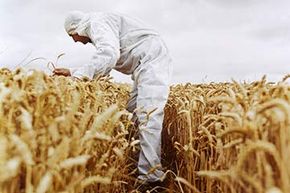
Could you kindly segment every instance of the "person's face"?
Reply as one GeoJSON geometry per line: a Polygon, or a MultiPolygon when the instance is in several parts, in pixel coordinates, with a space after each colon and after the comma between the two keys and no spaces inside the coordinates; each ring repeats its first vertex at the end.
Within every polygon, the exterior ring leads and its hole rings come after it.
{"type": "Polygon", "coordinates": [[[91,39],[89,37],[81,36],[77,34],[72,34],[74,35],[69,35],[72,37],[75,42],[82,42],[84,44],[91,43],[91,39]]]}

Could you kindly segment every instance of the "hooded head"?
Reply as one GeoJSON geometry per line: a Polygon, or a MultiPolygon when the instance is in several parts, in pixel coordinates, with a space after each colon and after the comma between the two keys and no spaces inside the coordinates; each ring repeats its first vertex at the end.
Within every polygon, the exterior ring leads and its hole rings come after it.
{"type": "Polygon", "coordinates": [[[64,26],[67,33],[73,38],[75,42],[79,41],[85,44],[92,41],[89,38],[87,33],[87,29],[89,25],[90,19],[90,14],[86,14],[82,12],[78,11],[71,11],[67,16],[65,20],[64,26]]]}
{"type": "Polygon", "coordinates": [[[87,30],[90,20],[90,14],[86,14],[82,12],[78,11],[71,11],[73,12],[69,12],[69,13],[65,19],[65,21],[64,26],[66,31],[69,35],[73,35],[77,34],[81,36],[87,36],[86,30],[87,30]]]}

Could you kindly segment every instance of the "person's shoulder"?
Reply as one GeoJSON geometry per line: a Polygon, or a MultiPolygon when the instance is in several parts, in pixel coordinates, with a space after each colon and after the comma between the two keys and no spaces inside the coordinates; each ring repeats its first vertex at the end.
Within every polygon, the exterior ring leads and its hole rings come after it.
{"type": "Polygon", "coordinates": [[[108,12],[95,12],[90,14],[91,19],[90,26],[88,27],[92,28],[94,26],[102,26],[106,24],[114,22],[118,23],[120,20],[120,16],[119,16],[116,14],[108,12]]]}
{"type": "Polygon", "coordinates": [[[100,21],[104,21],[114,19],[118,19],[122,16],[120,14],[112,12],[95,12],[91,14],[91,17],[95,19],[93,20],[97,22],[100,21]]]}
{"type": "Polygon", "coordinates": [[[110,12],[106,12],[96,11],[98,12],[94,12],[91,14],[97,17],[104,17],[111,16],[115,16],[120,15],[118,13],[110,12]]]}

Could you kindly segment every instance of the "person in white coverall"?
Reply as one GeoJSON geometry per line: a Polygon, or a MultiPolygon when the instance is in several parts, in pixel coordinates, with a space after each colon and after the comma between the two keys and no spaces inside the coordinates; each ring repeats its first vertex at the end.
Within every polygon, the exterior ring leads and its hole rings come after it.
{"type": "Polygon", "coordinates": [[[65,20],[65,30],[75,41],[79,41],[85,44],[90,42],[97,48],[90,64],[85,65],[74,71],[68,69],[60,68],[54,70],[54,74],[59,75],[72,76],[80,78],[85,76],[91,79],[100,75],[108,75],[112,69],[114,69],[125,74],[131,75],[132,79],[134,83],[128,104],[128,111],[132,112],[136,109],[136,114],[139,124],[140,151],[138,163],[138,178],[147,182],[154,182],[159,181],[164,174],[161,168],[161,134],[164,115],[164,108],[168,98],[169,92],[169,87],[172,70],[171,59],[168,52],[168,49],[158,33],[137,20],[130,17],[118,14],[97,12],[87,14],[77,11],[68,14],[65,20]],[[149,112],[156,109],[150,116],[148,120],[144,111],[149,112]]]}

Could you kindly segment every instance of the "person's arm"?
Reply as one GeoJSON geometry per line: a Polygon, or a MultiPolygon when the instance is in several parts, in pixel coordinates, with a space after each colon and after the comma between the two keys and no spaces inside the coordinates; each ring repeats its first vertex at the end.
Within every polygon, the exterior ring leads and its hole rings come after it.
{"type": "Polygon", "coordinates": [[[74,72],[72,72],[72,76],[79,78],[85,76],[91,79],[94,77],[101,75],[108,75],[112,69],[116,64],[120,56],[119,30],[117,26],[108,25],[110,21],[104,18],[99,21],[92,22],[91,26],[88,29],[88,34],[93,44],[96,48],[96,51],[92,59],[91,63],[83,66],[74,72]]]}

